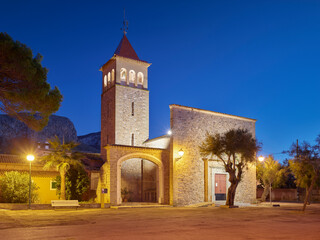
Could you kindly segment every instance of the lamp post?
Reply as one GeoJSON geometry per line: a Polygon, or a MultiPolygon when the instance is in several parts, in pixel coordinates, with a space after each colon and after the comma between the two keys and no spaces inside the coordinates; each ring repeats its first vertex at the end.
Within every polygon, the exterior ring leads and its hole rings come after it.
{"type": "Polygon", "coordinates": [[[29,209],[31,209],[31,164],[34,159],[35,159],[34,155],[30,154],[28,155],[27,156],[27,160],[28,160],[30,164],[29,167],[30,165],[29,170],[29,209]]]}

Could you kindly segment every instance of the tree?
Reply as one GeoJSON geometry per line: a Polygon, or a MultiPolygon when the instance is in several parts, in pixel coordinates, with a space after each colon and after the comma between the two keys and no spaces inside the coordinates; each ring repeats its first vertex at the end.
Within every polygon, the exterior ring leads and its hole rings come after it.
{"type": "Polygon", "coordinates": [[[263,188],[264,186],[264,191],[261,198],[261,201],[266,201],[266,198],[269,192],[270,198],[271,196],[270,190],[271,190],[270,186],[275,183],[275,184],[279,184],[281,180],[283,180],[282,176],[283,177],[285,173],[285,169],[283,167],[281,170],[281,165],[279,162],[275,161],[273,156],[269,155],[263,162],[258,162],[257,165],[257,179],[259,179],[262,183],[263,188]]]}
{"type": "Polygon", "coordinates": [[[0,110],[18,119],[23,122],[29,127],[35,130],[40,130],[47,125],[50,115],[58,110],[63,97],[57,87],[52,90],[46,80],[48,70],[41,65],[42,56],[38,54],[34,57],[30,48],[18,41],[14,41],[7,33],[0,33],[0,110]]]}
{"type": "Polygon", "coordinates": [[[239,183],[242,179],[243,169],[248,168],[248,164],[255,162],[256,157],[255,156],[260,147],[256,140],[247,130],[239,129],[233,129],[221,134],[209,135],[208,132],[205,140],[200,146],[200,151],[201,155],[205,157],[210,156],[216,156],[223,164],[227,173],[229,173],[229,178],[230,186],[228,189],[227,196],[226,205],[233,206],[235,197],[236,190],[239,183]]]}
{"type": "MultiPolygon", "coordinates": [[[[1,202],[12,203],[27,203],[29,200],[29,174],[27,173],[21,173],[17,171],[12,171],[8,172],[5,172],[3,176],[0,179],[1,202]]],[[[36,184],[32,182],[31,187],[31,200],[32,202],[36,202],[38,198],[38,194],[36,192],[39,188],[36,184]]]]}
{"type": "MultiPolygon", "coordinates": [[[[66,174],[66,199],[71,200],[76,200],[80,201],[82,200],[82,196],[89,188],[90,181],[87,172],[81,167],[75,167],[71,166],[69,170],[66,174]]],[[[58,175],[55,179],[56,182],[57,192],[60,197],[61,193],[61,177],[58,175]]]]}
{"type": "Polygon", "coordinates": [[[66,143],[61,143],[57,135],[54,139],[49,141],[50,147],[51,145],[52,150],[49,154],[45,155],[41,158],[41,161],[44,162],[44,169],[49,169],[55,167],[59,171],[61,179],[60,198],[65,201],[66,197],[66,174],[71,166],[76,167],[82,167],[81,158],[82,158],[82,154],[72,151],[78,144],[74,142],[66,143]]]}
{"type": "Polygon", "coordinates": [[[302,210],[305,211],[307,203],[309,202],[309,198],[313,188],[320,180],[320,134],[316,140],[316,144],[313,146],[306,142],[303,142],[301,146],[295,145],[297,144],[292,144],[291,149],[288,151],[290,155],[294,157],[293,159],[289,161],[289,166],[295,177],[297,186],[302,187],[306,189],[306,193],[302,210]]]}

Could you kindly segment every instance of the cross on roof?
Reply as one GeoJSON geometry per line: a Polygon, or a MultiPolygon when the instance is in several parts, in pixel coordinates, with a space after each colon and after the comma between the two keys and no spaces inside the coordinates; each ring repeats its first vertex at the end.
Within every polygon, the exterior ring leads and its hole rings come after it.
{"type": "Polygon", "coordinates": [[[125,8],[124,10],[124,14],[123,27],[120,29],[123,31],[124,35],[126,35],[128,28],[128,22],[125,17],[125,8]]]}

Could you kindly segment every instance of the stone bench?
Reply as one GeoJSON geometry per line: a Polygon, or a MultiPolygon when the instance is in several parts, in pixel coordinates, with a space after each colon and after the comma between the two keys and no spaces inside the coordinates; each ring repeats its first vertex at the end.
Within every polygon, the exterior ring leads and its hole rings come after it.
{"type": "Polygon", "coordinates": [[[76,207],[76,208],[80,206],[78,200],[51,200],[51,206],[55,208],[58,207],[64,208],[65,207],[76,207]]]}

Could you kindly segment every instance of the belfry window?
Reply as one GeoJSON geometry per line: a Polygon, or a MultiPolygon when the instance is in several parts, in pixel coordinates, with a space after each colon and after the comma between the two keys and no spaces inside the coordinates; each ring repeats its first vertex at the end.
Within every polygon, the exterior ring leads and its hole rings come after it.
{"type": "Polygon", "coordinates": [[[111,75],[109,71],[108,73],[108,84],[110,84],[111,79],[111,75]]]}
{"type": "Polygon", "coordinates": [[[120,73],[120,79],[126,81],[127,77],[127,70],[125,68],[121,68],[120,73]]]}
{"type": "Polygon", "coordinates": [[[137,76],[138,80],[138,84],[144,85],[143,84],[143,79],[144,81],[143,77],[143,73],[142,72],[138,72],[137,76]]]}
{"type": "Polygon", "coordinates": [[[114,68],[113,70],[112,68],[111,75],[111,81],[114,82],[115,74],[114,68]]]}
{"type": "Polygon", "coordinates": [[[136,78],[136,75],[134,70],[130,70],[129,73],[129,81],[130,83],[134,83],[136,78]]]}
{"type": "Polygon", "coordinates": [[[104,78],[104,87],[108,86],[107,85],[107,75],[105,75],[104,78]]]}

